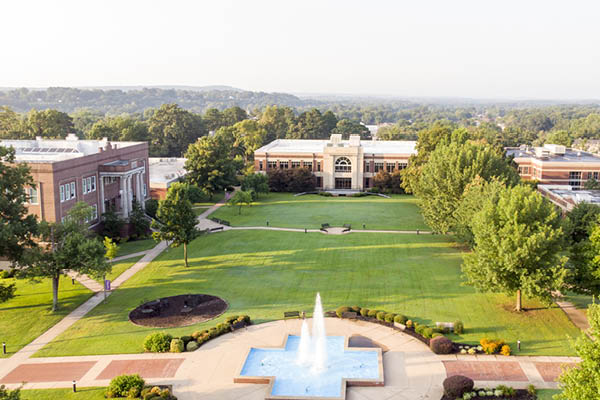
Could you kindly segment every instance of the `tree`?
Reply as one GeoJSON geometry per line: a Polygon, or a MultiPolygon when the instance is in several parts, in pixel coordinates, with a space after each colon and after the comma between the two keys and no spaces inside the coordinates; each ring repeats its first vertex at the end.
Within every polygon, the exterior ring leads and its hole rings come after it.
{"type": "Polygon", "coordinates": [[[11,284],[7,285],[0,284],[0,303],[2,303],[14,297],[15,295],[16,288],[15,284],[11,284]]]}
{"type": "Polygon", "coordinates": [[[268,178],[266,174],[258,173],[253,173],[251,174],[245,175],[242,181],[241,186],[242,191],[250,191],[253,193],[253,197],[258,198],[261,193],[268,194],[269,190],[268,178]]]}
{"type": "Polygon", "coordinates": [[[241,166],[242,162],[232,157],[233,145],[233,137],[226,128],[221,128],[213,137],[202,137],[196,142],[190,145],[185,155],[186,159],[185,166],[187,173],[186,178],[189,183],[196,185],[202,189],[211,199],[213,194],[222,191],[226,188],[237,184],[236,175],[238,170],[241,166]]]}
{"type": "Polygon", "coordinates": [[[287,180],[287,186],[286,190],[289,192],[299,193],[302,192],[310,192],[316,190],[316,178],[311,171],[307,168],[293,168],[295,169],[286,170],[287,180]]]}
{"type": "Polygon", "coordinates": [[[150,226],[150,222],[146,218],[144,211],[138,202],[135,200],[132,204],[132,210],[129,217],[129,222],[133,230],[133,236],[137,238],[142,238],[146,236],[149,230],[150,226]]]}
{"type": "Polygon", "coordinates": [[[288,176],[283,170],[279,169],[272,169],[267,172],[269,190],[273,192],[283,192],[287,191],[288,183],[288,176]]]}
{"type": "Polygon", "coordinates": [[[598,180],[591,178],[585,181],[584,188],[586,190],[600,190],[600,183],[598,180]]]}
{"type": "Polygon", "coordinates": [[[581,359],[580,363],[573,367],[563,371],[558,380],[561,392],[553,397],[557,400],[596,400],[600,391],[600,355],[600,305],[595,304],[591,304],[588,309],[587,314],[590,325],[590,338],[583,333],[575,341],[570,340],[577,354],[581,359]]]}
{"type": "Polygon", "coordinates": [[[267,133],[256,120],[244,120],[233,125],[235,140],[234,146],[239,149],[236,153],[241,154],[245,160],[252,160],[254,157],[254,152],[264,144],[267,133]]]}
{"type": "Polygon", "coordinates": [[[561,289],[566,272],[564,265],[567,259],[561,255],[564,237],[559,214],[553,204],[531,188],[523,185],[503,189],[497,199],[488,199],[481,210],[473,218],[472,227],[474,246],[472,253],[465,255],[462,268],[467,284],[486,292],[499,292],[517,295],[516,310],[522,311],[522,294],[550,302],[552,298],[552,292],[561,289]]]}
{"type": "Polygon", "coordinates": [[[147,141],[151,139],[149,136],[148,128],[145,122],[137,121],[130,117],[126,116],[119,116],[102,119],[93,124],[87,133],[86,137],[89,139],[95,139],[99,140],[105,137],[112,141],[147,141]]]}
{"type": "MultiPolygon", "coordinates": [[[[112,239],[108,237],[104,237],[103,244],[103,245],[105,249],[105,256],[108,261],[112,265],[112,260],[116,257],[118,250],[118,245],[112,241],[112,239]]],[[[103,281],[105,282],[104,289],[104,299],[106,299],[106,275],[103,276],[103,281]]],[[[111,267],[112,270],[112,266],[111,267]]]]}
{"type": "Polygon", "coordinates": [[[392,179],[390,174],[386,171],[382,169],[373,177],[373,187],[377,189],[380,192],[384,192],[390,189],[391,187],[391,183],[392,179]]]}
{"type": "Polygon", "coordinates": [[[154,199],[147,199],[145,203],[145,210],[146,214],[153,218],[156,218],[156,214],[158,207],[158,200],[154,199]]]}
{"type": "Polygon", "coordinates": [[[28,138],[32,139],[38,136],[46,138],[64,138],[69,133],[74,132],[73,119],[66,113],[51,109],[40,111],[33,109],[26,116],[24,121],[25,131],[28,138]]]}
{"type": "Polygon", "coordinates": [[[104,117],[104,113],[88,108],[80,109],[75,112],[71,114],[74,129],[82,136],[87,138],[87,133],[89,132],[93,125],[104,117]]]}
{"type": "Polygon", "coordinates": [[[148,128],[150,139],[150,152],[151,156],[174,157],[179,157],[184,153],[188,146],[200,137],[206,136],[207,132],[200,116],[192,113],[181,108],[176,104],[163,104],[159,109],[155,111],[148,121],[148,128]]]}
{"type": "Polygon", "coordinates": [[[102,235],[110,238],[119,242],[120,240],[121,231],[125,225],[125,221],[119,217],[119,215],[115,212],[114,207],[110,206],[102,216],[102,235]]]}
{"type": "Polygon", "coordinates": [[[600,218],[600,206],[591,203],[581,202],[576,205],[566,216],[565,221],[565,227],[564,229],[567,236],[571,243],[578,243],[587,240],[589,237],[592,229],[597,223],[600,218]]]}
{"type": "Polygon", "coordinates": [[[252,201],[253,201],[253,197],[250,191],[237,190],[234,194],[227,202],[232,206],[239,206],[238,214],[241,215],[241,210],[243,205],[251,205],[252,201]]]}
{"type": "Polygon", "coordinates": [[[295,120],[296,118],[292,109],[288,107],[274,106],[267,106],[260,115],[259,122],[262,127],[266,130],[267,134],[264,141],[267,143],[277,139],[281,139],[286,137],[291,127],[295,125],[295,120]]]}
{"type": "Polygon", "coordinates": [[[208,108],[202,118],[206,127],[209,132],[214,132],[220,128],[226,125],[223,114],[222,112],[215,108],[208,108]]]}
{"type": "Polygon", "coordinates": [[[92,208],[84,202],[79,202],[71,208],[65,221],[61,223],[41,224],[42,241],[46,246],[41,248],[31,267],[22,270],[23,274],[33,277],[46,277],[52,279],[53,299],[52,311],[56,311],[58,307],[58,293],[60,276],[70,270],[78,273],[87,274],[97,277],[102,277],[111,270],[110,264],[106,263],[104,245],[94,237],[88,225],[85,221],[91,219],[92,208]]]}
{"type": "Polygon", "coordinates": [[[589,238],[574,242],[570,248],[569,267],[569,273],[567,276],[567,283],[570,290],[576,293],[587,295],[600,296],[600,226],[596,220],[595,224],[589,227],[589,238]]]}
{"type": "Polygon", "coordinates": [[[562,145],[570,147],[572,143],[572,138],[567,130],[556,130],[548,133],[545,138],[545,143],[562,145]]]}
{"type": "Polygon", "coordinates": [[[419,181],[413,184],[412,189],[419,198],[419,202],[424,218],[433,231],[437,232],[446,233],[455,225],[454,212],[460,203],[466,186],[478,176],[485,180],[489,180],[495,177],[508,185],[514,185],[520,181],[517,171],[493,146],[454,141],[449,144],[439,146],[432,152],[428,161],[422,168],[419,181]]]}
{"type": "Polygon", "coordinates": [[[341,119],[330,133],[335,134],[342,134],[343,139],[348,139],[350,135],[359,135],[361,139],[371,139],[371,134],[368,128],[360,123],[346,119],[341,119]]]}
{"type": "Polygon", "coordinates": [[[171,247],[178,247],[183,245],[184,253],[184,265],[188,268],[188,258],[187,245],[201,233],[196,227],[197,221],[188,194],[189,186],[184,183],[174,183],[168,190],[165,200],[159,202],[159,206],[157,212],[157,221],[153,221],[152,226],[156,231],[151,234],[156,241],[160,241],[164,240],[171,243],[171,247]]]}
{"type": "Polygon", "coordinates": [[[0,139],[18,139],[25,138],[26,134],[24,133],[23,128],[22,120],[19,114],[15,112],[7,106],[0,106],[0,139]]]}
{"type": "Polygon", "coordinates": [[[20,400],[21,398],[20,392],[21,388],[18,388],[14,390],[10,390],[5,387],[5,385],[0,385],[0,400],[20,400]]]}
{"type": "Polygon", "coordinates": [[[224,126],[232,126],[241,121],[248,119],[248,115],[246,111],[237,106],[225,109],[222,114],[223,118],[224,126]]]}
{"type": "Polygon", "coordinates": [[[314,108],[309,111],[304,112],[296,119],[296,124],[290,127],[287,138],[292,139],[327,139],[330,132],[325,122],[321,113],[318,109],[314,108]]]}

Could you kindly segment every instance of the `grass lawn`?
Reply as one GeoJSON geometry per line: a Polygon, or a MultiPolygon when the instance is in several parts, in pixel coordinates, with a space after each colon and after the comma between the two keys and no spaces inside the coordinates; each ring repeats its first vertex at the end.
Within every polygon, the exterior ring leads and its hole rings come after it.
{"type": "MultiPolygon", "coordinates": [[[[126,259],[120,262],[114,262],[111,273],[106,276],[106,279],[113,281],[125,271],[134,265],[138,261],[144,256],[137,256],[139,257],[134,257],[126,259]]],[[[99,283],[103,284],[103,278],[95,278],[99,283]]]]}
{"type": "Polygon", "coordinates": [[[553,395],[560,393],[560,390],[550,389],[539,389],[537,390],[538,400],[551,400],[553,399],[553,395]]]}
{"type": "Polygon", "coordinates": [[[197,216],[198,216],[203,213],[209,208],[211,208],[208,206],[194,206],[193,209],[194,214],[197,216]]]}
{"type": "Polygon", "coordinates": [[[197,206],[211,206],[220,201],[224,198],[224,192],[220,192],[214,194],[211,199],[207,197],[200,202],[195,203],[192,205],[197,206]]]}
{"type": "Polygon", "coordinates": [[[52,295],[52,288],[50,279],[45,279],[38,283],[25,279],[0,279],[2,284],[17,283],[16,297],[0,304],[0,341],[7,343],[8,355],[3,355],[0,351],[0,359],[10,356],[47,330],[85,301],[92,296],[92,292],[77,282],[73,285],[70,278],[62,277],[59,284],[59,311],[51,313],[52,295]]]}
{"type": "Polygon", "coordinates": [[[125,242],[118,245],[117,257],[135,253],[152,249],[157,245],[157,242],[150,238],[149,239],[145,239],[125,242]]]}
{"type": "MultiPolygon", "coordinates": [[[[576,294],[571,292],[568,292],[565,297],[566,300],[574,304],[576,308],[582,309],[586,310],[588,308],[589,304],[593,304],[594,300],[592,296],[576,294]]],[[[596,298],[595,301],[597,303],[600,301],[596,298]]]]}
{"type": "Polygon", "coordinates": [[[64,400],[98,400],[105,399],[106,388],[102,387],[85,387],[79,388],[78,386],[76,393],[73,393],[72,389],[37,389],[21,390],[21,400],[55,400],[59,399],[64,400]]]}
{"type": "Polygon", "coordinates": [[[524,306],[535,309],[521,314],[513,313],[514,299],[501,295],[478,294],[470,287],[461,286],[460,272],[461,254],[448,236],[401,234],[354,234],[339,236],[310,233],[259,231],[230,231],[199,237],[189,247],[190,268],[182,265],[182,248],[172,249],[163,253],[141,273],[136,274],[100,305],[35,355],[51,356],[142,352],[143,337],[156,329],[135,326],[128,321],[128,312],[143,302],[161,297],[189,293],[203,293],[221,296],[230,304],[230,309],[220,318],[203,324],[167,330],[175,335],[191,334],[194,330],[220,322],[228,315],[247,313],[258,323],[282,318],[284,311],[297,310],[311,311],[316,291],[321,292],[325,308],[330,310],[342,305],[356,305],[403,313],[422,323],[463,320],[467,330],[464,335],[452,339],[475,343],[484,337],[505,339],[514,346],[517,339],[522,341],[522,355],[572,355],[565,335],[575,336],[580,333],[559,308],[544,308],[539,303],[525,300],[524,306]]]}
{"type": "Polygon", "coordinates": [[[326,197],[315,195],[294,196],[289,193],[272,193],[263,196],[250,207],[246,206],[242,207],[241,215],[238,215],[238,207],[226,206],[219,208],[212,216],[227,220],[234,226],[265,226],[268,219],[270,226],[294,228],[320,228],[322,223],[328,223],[333,226],[341,226],[345,224],[351,224],[354,229],[361,229],[364,223],[367,229],[402,230],[428,230],[418,210],[416,198],[406,195],[395,195],[388,199],[377,196],[359,197],[326,197]]]}

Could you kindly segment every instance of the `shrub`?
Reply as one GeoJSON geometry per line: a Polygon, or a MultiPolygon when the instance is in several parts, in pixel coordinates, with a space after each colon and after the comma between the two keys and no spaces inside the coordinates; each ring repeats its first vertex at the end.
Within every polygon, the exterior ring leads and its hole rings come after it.
{"type": "Polygon", "coordinates": [[[147,214],[153,218],[156,218],[156,214],[158,207],[158,200],[154,199],[150,199],[145,201],[145,210],[146,214],[147,214]]]}
{"type": "Polygon", "coordinates": [[[173,338],[170,344],[170,352],[175,353],[180,353],[184,351],[184,343],[181,339],[175,338],[174,340],[173,338]]]}
{"type": "Polygon", "coordinates": [[[121,375],[116,377],[112,379],[107,390],[106,396],[110,398],[127,397],[133,395],[133,398],[139,397],[145,385],[145,381],[139,375],[136,374],[132,375],[121,375]]]}
{"type": "Polygon", "coordinates": [[[321,191],[320,193],[319,191],[319,195],[325,197],[332,197],[333,195],[333,194],[329,192],[325,192],[321,191]]]}
{"type": "Polygon", "coordinates": [[[376,318],[380,321],[384,321],[386,313],[383,311],[379,311],[378,313],[377,311],[376,318]]]}
{"type": "Polygon", "coordinates": [[[461,398],[465,392],[472,392],[474,385],[474,381],[467,377],[459,375],[455,375],[447,378],[443,381],[443,386],[445,395],[453,399],[461,398]]]}
{"type": "Polygon", "coordinates": [[[432,328],[428,327],[425,327],[422,331],[422,336],[424,336],[426,338],[432,338],[433,333],[434,333],[432,328]]]}
{"type": "Polygon", "coordinates": [[[190,352],[194,351],[199,348],[199,346],[198,342],[194,341],[191,341],[186,344],[186,351],[190,352]]]}
{"type": "Polygon", "coordinates": [[[394,322],[399,323],[405,325],[406,325],[407,319],[404,315],[396,315],[394,318],[394,322]]]}
{"type": "Polygon", "coordinates": [[[380,311],[376,310],[369,310],[368,315],[368,317],[374,318],[376,317],[378,312],[380,311]]]}
{"type": "Polygon", "coordinates": [[[184,346],[188,344],[189,342],[193,341],[193,340],[192,336],[183,336],[180,338],[183,342],[184,346]]]}
{"type": "Polygon", "coordinates": [[[500,353],[505,356],[510,356],[511,352],[511,349],[509,345],[506,344],[501,347],[500,353]]]}
{"type": "Polygon", "coordinates": [[[505,344],[506,343],[502,340],[491,340],[484,338],[480,340],[480,343],[483,351],[487,354],[494,354],[500,351],[505,344]]]}
{"type": "Polygon", "coordinates": [[[407,328],[411,328],[415,325],[414,324],[412,320],[407,320],[405,325],[406,325],[407,328]]]}
{"type": "Polygon", "coordinates": [[[423,330],[427,327],[424,325],[419,325],[415,323],[415,332],[422,336],[423,336],[423,330]]]}
{"type": "Polygon", "coordinates": [[[392,313],[387,313],[384,318],[386,322],[391,323],[393,323],[395,318],[396,314],[392,313]]]}
{"type": "Polygon", "coordinates": [[[451,340],[447,338],[443,336],[438,336],[433,338],[430,342],[430,349],[436,354],[450,354],[453,348],[453,344],[451,340]]]}
{"type": "MultiPolygon", "coordinates": [[[[537,395],[537,390],[533,384],[529,384],[527,388],[527,391],[530,395],[535,396],[537,395]]],[[[514,389],[510,388],[511,389],[512,389],[514,393],[514,389]]]]}
{"type": "Polygon", "coordinates": [[[351,310],[351,308],[346,306],[340,306],[342,307],[338,307],[335,312],[336,312],[336,315],[340,318],[342,318],[343,314],[343,313],[352,311],[351,310]]]}
{"type": "Polygon", "coordinates": [[[351,309],[351,311],[358,313],[360,313],[361,309],[361,307],[357,306],[352,306],[351,309]]]}
{"type": "Polygon", "coordinates": [[[434,332],[432,336],[432,338],[441,337],[445,336],[442,333],[434,332]]]}
{"type": "Polygon", "coordinates": [[[0,279],[7,279],[15,277],[16,273],[16,269],[12,268],[8,270],[4,270],[0,271],[0,279]]]}
{"type": "Polygon", "coordinates": [[[251,324],[251,318],[247,315],[243,315],[238,317],[238,322],[242,322],[242,321],[246,323],[247,324],[251,324]]]}
{"type": "Polygon", "coordinates": [[[228,324],[232,324],[237,321],[237,319],[240,317],[237,315],[233,315],[235,316],[230,316],[225,319],[225,322],[228,324]]]}
{"type": "Polygon", "coordinates": [[[458,335],[463,334],[464,332],[464,325],[462,321],[458,320],[454,322],[454,333],[458,335]]]}
{"type": "Polygon", "coordinates": [[[171,342],[173,338],[171,335],[163,332],[158,332],[148,335],[146,338],[143,345],[145,351],[152,352],[158,352],[160,353],[169,351],[171,342]]]}
{"type": "Polygon", "coordinates": [[[364,317],[368,317],[369,315],[370,310],[366,308],[361,308],[360,313],[360,315],[364,317]]]}

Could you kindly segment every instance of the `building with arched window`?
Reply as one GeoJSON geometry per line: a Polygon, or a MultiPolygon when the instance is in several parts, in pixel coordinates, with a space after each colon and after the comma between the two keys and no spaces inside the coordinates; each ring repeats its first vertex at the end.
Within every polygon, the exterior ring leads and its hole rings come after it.
{"type": "Polygon", "coordinates": [[[307,168],[317,177],[317,188],[328,190],[336,189],[351,190],[365,190],[373,187],[373,178],[378,172],[383,170],[392,173],[406,167],[410,156],[416,153],[416,141],[387,141],[361,140],[358,135],[351,135],[349,140],[342,140],[342,136],[334,133],[329,140],[310,140],[278,139],[262,147],[255,152],[255,170],[264,173],[274,169],[307,168]]]}

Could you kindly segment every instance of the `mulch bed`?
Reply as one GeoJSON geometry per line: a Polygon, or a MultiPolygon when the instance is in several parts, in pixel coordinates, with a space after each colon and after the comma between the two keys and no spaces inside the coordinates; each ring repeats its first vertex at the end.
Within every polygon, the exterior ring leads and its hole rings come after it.
{"type": "MultiPolygon", "coordinates": [[[[515,389],[515,396],[511,397],[503,396],[499,397],[491,396],[482,396],[477,396],[471,399],[473,400],[496,400],[505,398],[512,400],[535,400],[539,397],[529,394],[527,390],[523,389],[515,389]]],[[[456,400],[449,397],[445,395],[440,400],[456,400]]]]}
{"type": "Polygon", "coordinates": [[[165,328],[187,326],[207,321],[216,318],[225,312],[229,305],[221,298],[214,296],[202,294],[187,294],[163,298],[144,303],[129,313],[129,317],[130,321],[137,325],[165,328]]]}

